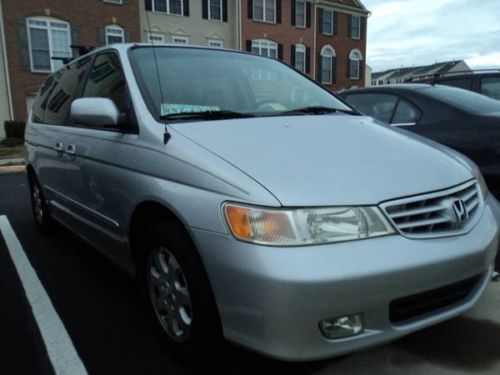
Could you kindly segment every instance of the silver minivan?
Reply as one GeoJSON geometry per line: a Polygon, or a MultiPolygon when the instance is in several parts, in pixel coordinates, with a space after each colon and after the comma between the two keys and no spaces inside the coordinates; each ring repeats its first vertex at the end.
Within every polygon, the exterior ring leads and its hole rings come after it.
{"type": "Polygon", "coordinates": [[[474,305],[489,282],[498,242],[498,203],[489,193],[479,170],[470,160],[447,148],[401,130],[380,125],[357,113],[324,88],[277,60],[234,51],[170,45],[123,44],[104,47],[81,56],[50,76],[44,83],[33,106],[26,129],[27,169],[36,224],[43,233],[55,232],[54,222],[70,229],[139,280],[148,310],[169,352],[184,355],[202,352],[225,339],[274,358],[299,361],[332,357],[384,342],[461,314],[474,305]]]}

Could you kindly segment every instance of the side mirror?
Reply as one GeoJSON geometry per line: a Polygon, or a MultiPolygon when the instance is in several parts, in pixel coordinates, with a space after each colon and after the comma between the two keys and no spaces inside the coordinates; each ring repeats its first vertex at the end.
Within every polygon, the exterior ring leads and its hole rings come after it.
{"type": "Polygon", "coordinates": [[[107,98],[81,98],[74,100],[71,106],[71,123],[92,127],[108,127],[106,128],[118,127],[120,119],[120,113],[113,101],[107,98]]]}

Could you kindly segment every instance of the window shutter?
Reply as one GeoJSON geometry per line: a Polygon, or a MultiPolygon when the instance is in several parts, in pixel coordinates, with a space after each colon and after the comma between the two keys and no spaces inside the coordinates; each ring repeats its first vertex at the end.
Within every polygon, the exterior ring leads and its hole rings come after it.
{"type": "Polygon", "coordinates": [[[291,25],[294,26],[295,26],[296,22],[296,0],[292,0],[291,5],[291,25]]]}
{"type": "Polygon", "coordinates": [[[311,27],[311,3],[307,2],[306,5],[306,27],[309,28],[311,27]]]}
{"type": "Polygon", "coordinates": [[[190,13],[189,0],[184,0],[184,14],[182,14],[186,17],[189,17],[190,15],[190,13]]]}
{"type": "Polygon", "coordinates": [[[106,39],[105,32],[105,28],[98,28],[97,31],[97,37],[98,45],[101,46],[102,46],[106,45],[106,39]]]}
{"type": "Polygon", "coordinates": [[[28,34],[26,20],[23,18],[17,18],[17,35],[19,47],[20,58],[22,69],[30,71],[31,69],[29,50],[28,39],[28,34]]]}
{"type": "Polygon", "coordinates": [[[320,33],[323,33],[323,9],[321,8],[319,8],[318,23],[318,29],[320,33]]]}
{"type": "Polygon", "coordinates": [[[71,45],[80,45],[80,28],[78,25],[72,24],[71,25],[71,45]]]}
{"type": "Polygon", "coordinates": [[[306,47],[306,73],[308,73],[309,75],[311,68],[311,49],[310,47],[306,47]]]}
{"type": "Polygon", "coordinates": [[[349,57],[347,59],[346,71],[347,69],[346,74],[347,78],[350,79],[350,73],[351,65],[351,61],[349,57]]]}
{"type": "Polygon", "coordinates": [[[332,83],[336,83],[336,68],[337,70],[336,56],[333,56],[332,59],[332,77],[332,83]]]}
{"type": "Polygon", "coordinates": [[[278,44],[278,58],[279,60],[283,60],[283,44],[278,44]]]}
{"type": "Polygon", "coordinates": [[[364,62],[365,61],[361,60],[359,62],[359,78],[362,79],[364,78],[364,62]]]}
{"type": "Polygon", "coordinates": [[[208,0],[202,0],[202,18],[204,19],[208,19],[208,0]]]}
{"type": "Polygon", "coordinates": [[[335,10],[333,13],[333,24],[334,22],[333,29],[333,35],[337,35],[338,31],[338,14],[335,10]]]}
{"type": "Polygon", "coordinates": [[[281,23],[281,12],[282,8],[281,4],[281,0],[276,0],[276,23],[281,23]]]}
{"type": "Polygon", "coordinates": [[[291,66],[295,67],[296,61],[295,59],[296,47],[295,45],[291,45],[291,53],[290,57],[291,55],[290,63],[291,61],[291,66]]]}
{"type": "Polygon", "coordinates": [[[127,30],[125,30],[124,33],[124,37],[125,43],[130,43],[132,41],[131,38],[131,32],[127,30]]]}
{"type": "Polygon", "coordinates": [[[322,58],[320,53],[318,60],[317,80],[320,84],[322,81],[322,58]]]}
{"type": "Polygon", "coordinates": [[[146,11],[152,11],[152,0],[145,0],[145,7],[146,11]]]}
{"type": "Polygon", "coordinates": [[[223,0],[222,3],[223,10],[222,8],[223,16],[223,22],[228,22],[228,2],[227,0],[223,0]]]}
{"type": "Polygon", "coordinates": [[[366,39],[366,32],[367,18],[365,17],[361,17],[361,24],[360,39],[362,40],[366,39]]]}
{"type": "Polygon", "coordinates": [[[253,19],[253,0],[248,0],[248,10],[247,8],[248,17],[249,19],[253,19]]]}
{"type": "Polygon", "coordinates": [[[246,51],[251,52],[252,52],[252,42],[251,40],[247,40],[246,43],[246,51]]]}
{"type": "Polygon", "coordinates": [[[348,15],[348,28],[347,33],[349,38],[351,38],[352,34],[352,16],[350,15],[348,15]]]}

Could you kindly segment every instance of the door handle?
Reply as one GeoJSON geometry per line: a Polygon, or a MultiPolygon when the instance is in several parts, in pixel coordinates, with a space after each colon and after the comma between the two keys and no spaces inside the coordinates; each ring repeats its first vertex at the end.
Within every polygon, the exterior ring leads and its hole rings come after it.
{"type": "Polygon", "coordinates": [[[61,142],[57,142],[53,148],[60,156],[62,154],[64,150],[63,143],[61,142]]]}
{"type": "Polygon", "coordinates": [[[75,145],[71,144],[67,146],[65,152],[71,160],[72,159],[74,158],[76,153],[76,149],[75,145]]]}

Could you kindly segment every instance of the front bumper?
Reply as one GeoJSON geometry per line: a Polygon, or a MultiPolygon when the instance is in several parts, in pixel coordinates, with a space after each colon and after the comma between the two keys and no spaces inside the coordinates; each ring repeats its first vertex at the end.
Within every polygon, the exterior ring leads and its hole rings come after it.
{"type": "Polygon", "coordinates": [[[289,248],[260,246],[238,241],[231,236],[189,228],[199,250],[207,271],[219,310],[225,337],[229,340],[272,357],[295,361],[321,359],[343,354],[388,341],[463,313],[472,307],[480,297],[489,280],[498,244],[498,203],[491,195],[487,200],[484,211],[477,225],[465,235],[445,238],[422,240],[411,240],[398,235],[327,245],[289,248]],[[393,325],[389,318],[389,303],[396,299],[445,286],[481,274],[480,280],[469,295],[458,303],[426,314],[408,323],[393,325]],[[364,316],[365,330],[361,335],[339,340],[328,340],[321,334],[318,325],[321,320],[347,315],[361,312],[364,316]]]}

